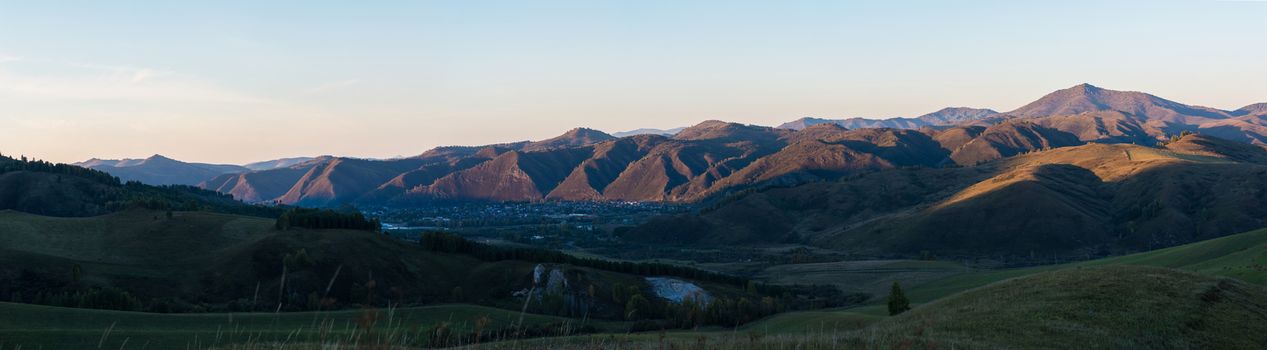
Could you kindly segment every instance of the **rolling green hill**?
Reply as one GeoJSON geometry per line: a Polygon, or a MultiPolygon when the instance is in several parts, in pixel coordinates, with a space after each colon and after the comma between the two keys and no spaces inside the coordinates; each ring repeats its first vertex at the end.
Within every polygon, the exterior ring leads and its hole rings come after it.
{"type": "MultiPolygon", "coordinates": [[[[1136,266],[1146,266],[1187,271],[1216,278],[1233,278],[1250,285],[1267,285],[1267,227],[1263,229],[1165,249],[1066,264],[1035,266],[1031,268],[967,271],[944,278],[911,283],[911,280],[899,280],[907,287],[906,294],[916,306],[916,311],[940,303],[941,299],[956,298],[978,288],[992,288],[994,284],[1009,280],[1050,273],[1076,274],[1081,273],[1096,274],[1106,280],[1131,279],[1130,275],[1106,275],[1100,269],[1136,266]]],[[[887,311],[881,303],[838,311],[788,312],[748,325],[749,330],[770,330],[774,332],[825,327],[830,332],[850,331],[877,321],[886,320],[887,311]]],[[[876,301],[883,303],[883,296],[876,301]]]]}
{"type": "Polygon", "coordinates": [[[1260,349],[1267,345],[1267,339],[1261,336],[1267,329],[1267,290],[1235,280],[1157,267],[1118,265],[1098,267],[1077,267],[1004,281],[955,295],[920,307],[896,317],[870,317],[849,312],[783,314],[738,330],[652,334],[583,336],[490,344],[483,349],[624,349],[631,350],[680,348],[728,350],[751,349],[1140,349],[1260,349]]]}
{"type": "Polygon", "coordinates": [[[1078,266],[999,282],[923,305],[907,313],[881,321],[868,330],[878,338],[918,348],[983,348],[1078,349],[1157,348],[1253,349],[1267,347],[1267,339],[1262,336],[1267,330],[1267,292],[1261,287],[1236,280],[1164,268],[1126,265],[1095,267],[1078,266]]]}
{"type": "Polygon", "coordinates": [[[1147,252],[1068,264],[1040,266],[1024,268],[971,272],[927,282],[910,289],[907,294],[915,303],[927,302],[969,289],[1010,278],[1051,271],[1080,267],[1116,265],[1140,265],[1180,269],[1215,276],[1230,277],[1254,284],[1267,285],[1267,229],[1252,231],[1204,241],[1147,252]]]}
{"type": "Polygon", "coordinates": [[[1131,265],[1077,266],[1005,280],[943,298],[894,317],[875,316],[850,310],[830,312],[806,312],[782,314],[735,330],[651,334],[582,336],[489,344],[485,349],[647,349],[678,348],[732,350],[747,349],[976,349],[1120,349],[1133,348],[1198,349],[1260,349],[1267,345],[1267,339],[1261,336],[1267,329],[1267,289],[1237,280],[1166,268],[1131,265]]]}

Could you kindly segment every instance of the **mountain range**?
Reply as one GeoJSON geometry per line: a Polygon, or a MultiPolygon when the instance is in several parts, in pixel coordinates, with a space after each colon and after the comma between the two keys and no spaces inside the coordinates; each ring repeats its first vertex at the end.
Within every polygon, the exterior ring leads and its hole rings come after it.
{"type": "MultiPolygon", "coordinates": [[[[869,171],[916,166],[926,167],[971,166],[1030,152],[1090,143],[1156,145],[1186,131],[1251,144],[1267,142],[1267,104],[1257,104],[1231,111],[1183,104],[1144,93],[1108,90],[1084,84],[1054,92],[1010,112],[968,108],[949,108],[914,118],[825,120],[804,118],[775,128],[710,120],[681,130],[639,130],[623,137],[579,127],[552,139],[477,146],[450,146],[434,148],[417,156],[386,160],[370,160],[329,156],[272,163],[246,170],[187,163],[188,175],[173,183],[193,183],[251,202],[269,202],[313,206],[336,206],[345,204],[398,205],[454,200],[515,201],[552,200],[699,201],[747,187],[812,182],[869,171]]],[[[145,166],[133,165],[136,161],[97,162],[87,165],[125,178],[138,178],[145,166]]]]}
{"type": "Polygon", "coordinates": [[[209,178],[223,174],[248,172],[253,169],[237,165],[194,163],[182,162],[156,154],[144,159],[125,159],[115,160],[94,158],[86,161],[72,164],[83,167],[107,172],[125,181],[135,181],[155,185],[196,185],[209,178]]]}
{"type": "Polygon", "coordinates": [[[257,162],[241,165],[196,163],[184,162],[156,154],[150,157],[142,159],[99,159],[95,158],[71,164],[78,166],[107,172],[119,178],[123,181],[135,181],[153,185],[197,185],[213,177],[225,174],[233,174],[291,167],[315,159],[311,157],[296,157],[257,162]]]}
{"type": "Polygon", "coordinates": [[[895,118],[881,119],[853,118],[836,120],[807,117],[779,125],[778,128],[800,130],[813,125],[822,124],[834,124],[851,129],[864,128],[890,128],[917,129],[923,127],[953,125],[977,120],[998,114],[998,112],[988,109],[982,109],[962,107],[951,107],[913,118],[895,118]]]}

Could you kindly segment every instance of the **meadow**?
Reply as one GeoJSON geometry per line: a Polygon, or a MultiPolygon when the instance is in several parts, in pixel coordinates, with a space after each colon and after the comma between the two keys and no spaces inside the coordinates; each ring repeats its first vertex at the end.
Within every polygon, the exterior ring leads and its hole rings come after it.
{"type": "MultiPolygon", "coordinates": [[[[376,343],[429,345],[433,334],[448,334],[455,343],[458,337],[477,333],[497,339],[496,333],[524,329],[545,334],[568,334],[579,330],[583,322],[560,317],[531,314],[474,305],[456,304],[419,307],[309,312],[269,313],[205,313],[165,314],[68,308],[0,302],[0,349],[82,349],[93,348],[116,349],[166,349],[187,348],[200,349],[225,347],[237,344],[289,344],[328,343],[343,344],[376,343]]],[[[615,322],[585,322],[596,330],[611,331],[623,328],[623,324],[615,322]]]]}

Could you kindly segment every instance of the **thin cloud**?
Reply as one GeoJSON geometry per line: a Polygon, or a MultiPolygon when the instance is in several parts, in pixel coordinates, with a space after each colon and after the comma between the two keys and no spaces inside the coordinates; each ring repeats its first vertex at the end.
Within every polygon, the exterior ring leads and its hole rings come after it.
{"type": "Polygon", "coordinates": [[[16,62],[22,60],[22,58],[18,56],[9,55],[1,53],[0,54],[0,64],[2,64],[12,62],[16,62]]]}
{"type": "Polygon", "coordinates": [[[303,91],[304,94],[309,95],[325,93],[339,90],[356,85],[360,83],[360,79],[350,79],[346,80],[323,83],[303,91]]]}
{"type": "MultiPolygon", "coordinates": [[[[165,101],[182,102],[261,103],[267,100],[222,87],[196,77],[178,74],[174,72],[142,67],[115,66],[81,62],[65,62],[20,60],[21,64],[8,64],[0,70],[0,96],[23,98],[41,98],[75,100],[115,100],[158,102],[165,101]],[[36,66],[43,69],[28,69],[36,66]]],[[[5,61],[4,56],[0,56],[0,62],[18,62],[14,60],[5,61]]]]}

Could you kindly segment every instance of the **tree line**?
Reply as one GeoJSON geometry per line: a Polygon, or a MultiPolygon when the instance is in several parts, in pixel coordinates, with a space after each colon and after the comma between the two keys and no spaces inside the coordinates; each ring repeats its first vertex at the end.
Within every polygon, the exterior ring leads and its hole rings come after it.
{"type": "Polygon", "coordinates": [[[381,222],[376,218],[367,218],[359,212],[343,212],[325,209],[297,208],[291,208],[278,216],[275,225],[275,229],[284,230],[294,227],[299,227],[315,229],[342,229],[376,231],[381,231],[381,222]]]}
{"type": "Polygon", "coordinates": [[[23,155],[19,159],[10,158],[0,153],[0,174],[16,171],[27,171],[49,173],[67,175],[86,179],[105,184],[117,186],[121,184],[118,178],[105,172],[67,164],[55,163],[39,160],[29,159],[23,155]]]}

